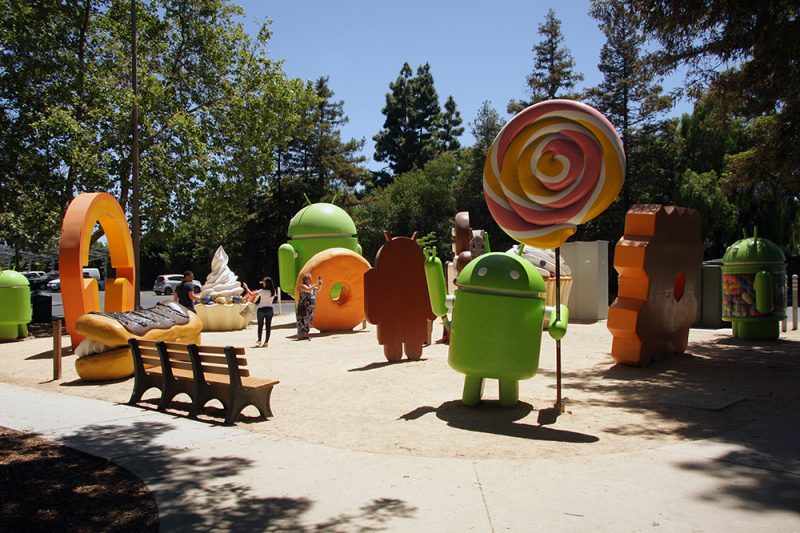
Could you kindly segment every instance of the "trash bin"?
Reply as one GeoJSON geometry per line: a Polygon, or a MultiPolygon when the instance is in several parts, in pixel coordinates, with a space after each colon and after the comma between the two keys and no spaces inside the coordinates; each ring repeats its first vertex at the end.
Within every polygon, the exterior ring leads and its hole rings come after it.
{"type": "Polygon", "coordinates": [[[692,327],[712,329],[718,329],[727,327],[726,323],[722,321],[722,267],[723,263],[722,259],[707,260],[702,263],[700,275],[698,278],[698,307],[696,321],[692,327]]]}
{"type": "Polygon", "coordinates": [[[15,340],[21,337],[28,337],[27,325],[31,320],[30,289],[29,282],[25,276],[13,270],[5,270],[0,273],[0,340],[15,340]]]}
{"type": "Polygon", "coordinates": [[[38,291],[33,293],[32,298],[32,322],[37,323],[48,323],[52,322],[52,295],[38,291]]]}

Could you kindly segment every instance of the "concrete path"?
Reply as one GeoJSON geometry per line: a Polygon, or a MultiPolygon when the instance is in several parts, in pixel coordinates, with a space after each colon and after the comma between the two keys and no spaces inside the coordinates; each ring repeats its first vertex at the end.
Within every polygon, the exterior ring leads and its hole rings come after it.
{"type": "Polygon", "coordinates": [[[522,461],[445,459],[365,453],[294,441],[281,441],[233,427],[215,426],[148,410],[83,398],[44,392],[0,383],[0,426],[38,433],[49,439],[120,464],[145,481],[157,499],[162,531],[462,531],[649,531],[800,532],[800,406],[789,407],[775,416],[714,440],[696,441],[633,453],[522,461]]]}

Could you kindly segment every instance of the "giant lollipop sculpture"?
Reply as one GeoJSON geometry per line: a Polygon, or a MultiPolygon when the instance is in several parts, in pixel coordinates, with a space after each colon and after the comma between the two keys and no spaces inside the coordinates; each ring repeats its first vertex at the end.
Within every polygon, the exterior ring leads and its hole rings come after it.
{"type": "MultiPolygon", "coordinates": [[[[556,255],[556,314],[560,321],[560,247],[576,230],[578,225],[597,217],[614,201],[624,183],[625,157],[621,140],[611,123],[597,110],[585,104],[569,100],[550,100],[531,106],[514,116],[498,134],[491,146],[485,162],[483,184],[486,201],[493,218],[506,233],[520,243],[543,248],[554,248],[556,255]]],[[[561,346],[558,338],[556,344],[557,388],[556,410],[563,412],[561,396],[561,346]]]]}

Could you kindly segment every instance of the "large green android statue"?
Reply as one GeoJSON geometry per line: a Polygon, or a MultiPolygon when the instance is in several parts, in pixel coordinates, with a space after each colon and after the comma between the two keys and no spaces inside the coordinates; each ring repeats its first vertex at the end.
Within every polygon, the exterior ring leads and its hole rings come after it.
{"type": "Polygon", "coordinates": [[[356,228],[350,216],[340,207],[327,203],[316,203],[304,207],[290,220],[288,231],[289,241],[281,246],[278,251],[280,286],[283,291],[289,294],[294,294],[297,277],[305,264],[318,252],[332,248],[345,248],[361,254],[362,250],[356,238],[356,228]]]}
{"type": "Polygon", "coordinates": [[[457,279],[458,288],[452,296],[446,296],[443,272],[440,260],[426,250],[425,270],[433,312],[438,316],[446,315],[448,306],[453,306],[451,337],[448,360],[450,367],[466,375],[462,399],[464,405],[475,405],[481,400],[484,378],[499,379],[499,397],[501,406],[516,406],[519,395],[519,380],[532,378],[538,370],[541,337],[545,311],[549,312],[549,335],[558,340],[566,334],[568,318],[567,306],[561,305],[560,320],[556,321],[556,308],[546,308],[543,296],[546,286],[541,276],[529,262],[514,255],[503,253],[491,253],[480,256],[469,263],[461,272],[457,279]]]}
{"type": "Polygon", "coordinates": [[[779,324],[786,316],[787,290],[786,262],[784,254],[776,244],[764,238],[759,238],[755,228],[753,237],[740,240],[729,247],[723,258],[723,307],[722,320],[731,322],[734,337],[753,340],[775,340],[779,338],[780,332],[779,324]]]}

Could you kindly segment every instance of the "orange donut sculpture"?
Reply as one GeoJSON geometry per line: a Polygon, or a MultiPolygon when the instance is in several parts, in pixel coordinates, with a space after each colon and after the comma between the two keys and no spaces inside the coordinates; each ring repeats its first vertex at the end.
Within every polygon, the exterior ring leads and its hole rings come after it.
{"type": "Polygon", "coordinates": [[[369,262],[357,253],[345,248],[331,248],[315,254],[305,265],[297,277],[295,288],[295,301],[299,296],[299,288],[306,273],[311,274],[313,281],[322,278],[323,286],[317,293],[315,311],[312,326],[321,331],[338,331],[349,330],[365,320],[364,295],[364,275],[370,268],[369,262]]]}

